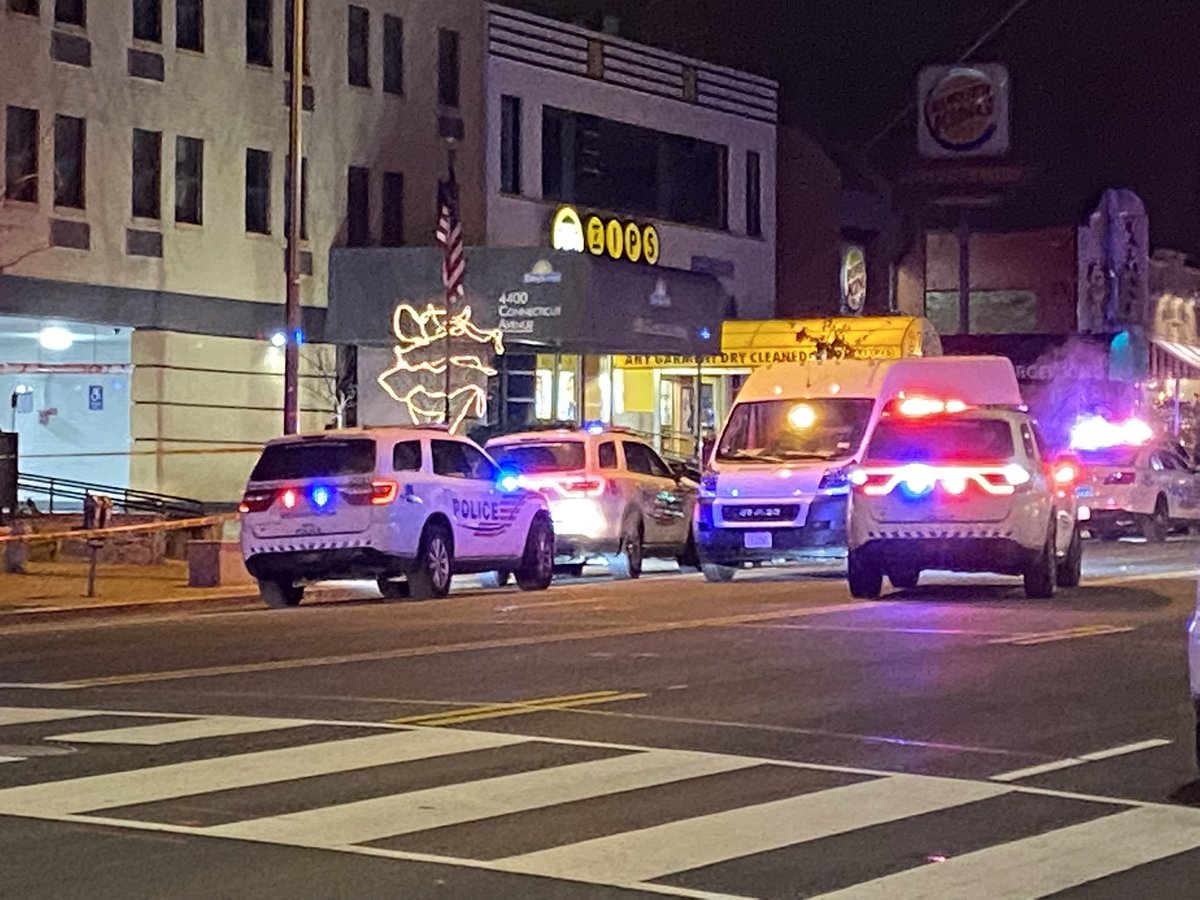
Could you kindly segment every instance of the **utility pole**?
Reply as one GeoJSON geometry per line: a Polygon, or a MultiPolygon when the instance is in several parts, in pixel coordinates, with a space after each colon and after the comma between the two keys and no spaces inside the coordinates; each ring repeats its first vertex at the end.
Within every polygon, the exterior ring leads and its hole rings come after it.
{"type": "Polygon", "coordinates": [[[291,99],[289,113],[289,140],[288,163],[290,176],[289,199],[291,213],[287,231],[286,268],[286,333],[284,383],[284,434],[295,434],[298,430],[299,345],[302,338],[299,271],[301,222],[303,197],[302,134],[301,124],[304,80],[305,8],[306,0],[292,0],[292,14],[291,99]]]}

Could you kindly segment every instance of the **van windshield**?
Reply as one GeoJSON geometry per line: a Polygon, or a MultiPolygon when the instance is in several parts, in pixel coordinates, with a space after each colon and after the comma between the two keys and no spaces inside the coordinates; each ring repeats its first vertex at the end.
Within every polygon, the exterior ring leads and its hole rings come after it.
{"type": "Polygon", "coordinates": [[[821,398],[797,400],[774,400],[736,404],[718,445],[716,458],[721,461],[755,461],[778,462],[809,459],[821,460],[849,456],[857,450],[867,427],[874,401],[869,398],[821,398]]]}
{"type": "Polygon", "coordinates": [[[319,439],[268,445],[264,450],[250,477],[252,481],[295,480],[365,474],[375,471],[375,440],[358,438],[346,439],[319,439]]]}

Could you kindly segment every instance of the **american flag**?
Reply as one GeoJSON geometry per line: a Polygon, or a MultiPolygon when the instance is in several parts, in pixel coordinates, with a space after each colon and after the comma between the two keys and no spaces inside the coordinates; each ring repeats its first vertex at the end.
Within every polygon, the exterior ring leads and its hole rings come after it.
{"type": "Polygon", "coordinates": [[[451,168],[448,179],[438,181],[438,219],[435,235],[436,242],[444,251],[442,272],[448,307],[456,299],[462,297],[464,292],[464,248],[461,223],[458,212],[458,191],[453,169],[451,168]]]}

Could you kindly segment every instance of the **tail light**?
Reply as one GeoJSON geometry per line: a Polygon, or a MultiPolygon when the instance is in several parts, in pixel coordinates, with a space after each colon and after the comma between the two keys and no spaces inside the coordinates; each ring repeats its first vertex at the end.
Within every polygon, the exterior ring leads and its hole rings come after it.
{"type": "Polygon", "coordinates": [[[893,485],[893,474],[886,472],[871,472],[861,469],[852,469],[848,474],[847,479],[854,487],[867,496],[883,496],[890,492],[893,485]]]}
{"type": "Polygon", "coordinates": [[[952,496],[964,495],[972,484],[989,494],[1000,496],[1010,495],[1031,484],[1032,477],[1028,470],[1017,464],[1002,466],[954,466],[940,467],[923,464],[910,464],[897,467],[883,467],[875,469],[857,468],[850,470],[847,477],[854,489],[863,495],[879,497],[889,495],[898,487],[902,487],[905,494],[913,498],[927,496],[935,487],[952,496]]]}
{"type": "Polygon", "coordinates": [[[240,513],[263,512],[271,506],[277,493],[273,490],[247,490],[238,508],[240,513]]]}
{"type": "Polygon", "coordinates": [[[1109,474],[1104,480],[1104,484],[1109,485],[1131,485],[1135,483],[1136,479],[1136,473],[1131,471],[1122,471],[1109,474]]]}
{"type": "Polygon", "coordinates": [[[389,479],[381,479],[373,481],[368,485],[344,488],[340,491],[347,502],[353,505],[386,505],[392,503],[398,495],[399,489],[398,483],[389,479]]]}
{"type": "Polygon", "coordinates": [[[1065,486],[1072,484],[1078,480],[1080,474],[1077,466],[1073,463],[1068,462],[1059,464],[1053,468],[1053,479],[1056,485],[1065,486]]]}
{"type": "Polygon", "coordinates": [[[602,479],[583,478],[560,481],[559,485],[563,493],[568,496],[597,497],[602,496],[607,483],[602,479]]]}

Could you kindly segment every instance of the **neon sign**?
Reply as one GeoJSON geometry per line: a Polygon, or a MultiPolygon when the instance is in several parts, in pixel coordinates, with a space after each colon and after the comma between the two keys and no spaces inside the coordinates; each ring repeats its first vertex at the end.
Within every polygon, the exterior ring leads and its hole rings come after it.
{"type": "MultiPolygon", "coordinates": [[[[413,424],[442,422],[447,392],[419,384],[413,385],[402,393],[390,383],[394,376],[416,374],[443,375],[447,369],[481,373],[485,377],[498,374],[479,354],[442,355],[415,362],[411,355],[447,340],[464,340],[477,345],[490,346],[497,355],[504,353],[502,330],[481,328],[473,322],[471,308],[467,306],[453,316],[430,302],[422,311],[409,303],[400,303],[393,312],[392,327],[396,343],[393,364],[378,376],[377,382],[390,397],[405,408],[413,424]]],[[[450,432],[455,432],[469,415],[479,419],[486,414],[486,388],[469,382],[448,392],[451,408],[459,410],[450,424],[450,432]]]]}

